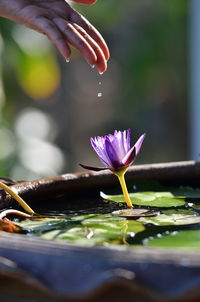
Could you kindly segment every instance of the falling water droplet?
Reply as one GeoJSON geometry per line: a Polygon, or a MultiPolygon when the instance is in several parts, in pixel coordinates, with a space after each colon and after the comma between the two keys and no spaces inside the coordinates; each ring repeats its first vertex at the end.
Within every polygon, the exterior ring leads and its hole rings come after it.
{"type": "Polygon", "coordinates": [[[90,65],[93,70],[95,67],[95,65],[90,65]]]}
{"type": "Polygon", "coordinates": [[[103,83],[99,82],[99,86],[100,85],[103,83]]]}
{"type": "Polygon", "coordinates": [[[102,97],[102,93],[100,91],[97,95],[99,98],[102,97]]]}
{"type": "Polygon", "coordinates": [[[68,58],[66,58],[66,63],[69,63],[70,61],[70,59],[68,58]]]}

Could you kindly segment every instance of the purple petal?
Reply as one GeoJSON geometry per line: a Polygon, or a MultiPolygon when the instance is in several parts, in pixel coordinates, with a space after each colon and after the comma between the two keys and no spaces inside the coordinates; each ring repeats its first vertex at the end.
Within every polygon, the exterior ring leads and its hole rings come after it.
{"type": "Polygon", "coordinates": [[[106,151],[110,161],[111,161],[111,168],[117,169],[118,168],[122,165],[121,161],[119,160],[118,155],[115,150],[111,142],[110,142],[109,138],[106,138],[105,143],[105,145],[106,151]]]}
{"type": "Polygon", "coordinates": [[[83,164],[79,164],[82,168],[87,169],[93,171],[98,171],[105,170],[108,169],[103,167],[101,168],[102,167],[98,167],[88,166],[83,164]]]}
{"type": "Polygon", "coordinates": [[[124,144],[125,152],[127,153],[130,149],[130,140],[131,130],[129,129],[126,131],[125,129],[123,133],[124,140],[124,144]]]}
{"type": "Polygon", "coordinates": [[[136,152],[135,156],[137,156],[139,152],[144,139],[146,135],[145,132],[144,134],[140,136],[140,137],[137,141],[134,146],[136,150],[136,152]]]}
{"type": "Polygon", "coordinates": [[[133,162],[136,155],[136,149],[134,145],[125,156],[122,161],[122,163],[126,166],[128,166],[133,162]]]}
{"type": "Polygon", "coordinates": [[[125,151],[122,132],[120,131],[116,131],[115,129],[114,136],[112,135],[108,135],[107,137],[108,139],[112,145],[114,149],[116,154],[117,154],[118,159],[121,163],[121,161],[127,152],[125,151]]]}
{"type": "Polygon", "coordinates": [[[107,167],[108,167],[112,164],[111,163],[107,155],[105,148],[105,141],[104,137],[99,137],[95,138],[91,138],[90,140],[93,148],[99,157],[102,163],[107,167]]]}

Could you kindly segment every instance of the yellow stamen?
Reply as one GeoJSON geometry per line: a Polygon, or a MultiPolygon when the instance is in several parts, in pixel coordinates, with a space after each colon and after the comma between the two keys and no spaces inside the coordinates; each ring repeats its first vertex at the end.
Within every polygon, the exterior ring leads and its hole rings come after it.
{"type": "Polygon", "coordinates": [[[9,187],[3,183],[1,181],[0,183],[0,187],[11,195],[22,207],[25,211],[31,215],[35,215],[36,214],[27,204],[22,198],[9,187]]]}
{"type": "Polygon", "coordinates": [[[122,190],[126,203],[128,208],[132,208],[133,206],[128,192],[124,176],[126,172],[127,169],[125,169],[118,172],[113,173],[118,177],[122,190]]]}

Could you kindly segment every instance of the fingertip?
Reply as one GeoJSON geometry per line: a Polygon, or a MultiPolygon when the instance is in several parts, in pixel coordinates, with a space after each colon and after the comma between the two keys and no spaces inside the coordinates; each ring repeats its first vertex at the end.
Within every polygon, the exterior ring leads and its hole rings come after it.
{"type": "Polygon", "coordinates": [[[67,43],[66,41],[63,49],[62,47],[62,53],[61,53],[67,62],[68,60],[69,62],[71,55],[71,49],[67,43]]]}
{"type": "Polygon", "coordinates": [[[106,61],[108,61],[110,57],[110,52],[108,47],[106,43],[105,44],[105,40],[104,42],[101,46],[103,52],[105,57],[106,61]]]}
{"type": "Polygon", "coordinates": [[[98,71],[99,75],[103,75],[105,73],[106,69],[104,70],[98,69],[98,71]]]}
{"type": "Polygon", "coordinates": [[[99,72],[99,74],[103,74],[107,69],[107,61],[103,52],[101,50],[100,53],[98,57],[97,64],[96,63],[97,67],[97,68],[99,72]]]}
{"type": "Polygon", "coordinates": [[[97,63],[97,57],[94,51],[87,42],[88,46],[88,47],[87,51],[83,50],[81,51],[79,50],[87,62],[90,66],[95,66],[97,63]]]}
{"type": "Polygon", "coordinates": [[[110,52],[108,48],[107,49],[105,55],[106,60],[108,61],[110,57],[110,52]]]}
{"type": "Polygon", "coordinates": [[[107,69],[107,64],[105,60],[104,64],[100,63],[102,64],[98,66],[98,65],[97,63],[97,68],[100,75],[102,75],[107,69]]]}
{"type": "Polygon", "coordinates": [[[65,40],[63,39],[64,40],[59,39],[61,40],[57,41],[54,42],[57,48],[66,61],[70,59],[71,55],[71,50],[69,46],[65,40]]]}
{"type": "Polygon", "coordinates": [[[66,62],[69,62],[71,55],[71,51],[69,47],[65,49],[61,48],[63,49],[59,49],[58,47],[58,51],[59,50],[61,54],[64,58],[66,62]]]}

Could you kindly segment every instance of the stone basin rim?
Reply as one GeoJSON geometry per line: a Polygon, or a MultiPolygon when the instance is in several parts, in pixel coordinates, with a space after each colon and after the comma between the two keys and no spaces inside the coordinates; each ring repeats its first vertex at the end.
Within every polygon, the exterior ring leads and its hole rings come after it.
{"type": "MultiPolygon", "coordinates": [[[[73,193],[77,193],[77,185],[79,186],[79,190],[86,192],[90,189],[96,191],[100,188],[101,190],[112,187],[118,184],[118,179],[108,170],[104,170],[106,171],[94,172],[70,173],[51,177],[38,179],[30,181],[18,181],[13,185],[10,186],[13,190],[17,192],[20,196],[26,200],[32,200],[36,198],[45,199],[46,196],[59,196],[63,194],[73,193]]],[[[142,180],[156,180],[165,181],[170,180],[174,181],[177,179],[181,181],[186,179],[195,180],[199,179],[200,175],[200,162],[192,161],[181,161],[179,162],[174,162],[160,163],[141,165],[134,165],[130,167],[126,174],[127,181],[142,180]]],[[[8,194],[0,190],[0,209],[12,204],[12,199],[9,194],[8,194]]]]}

